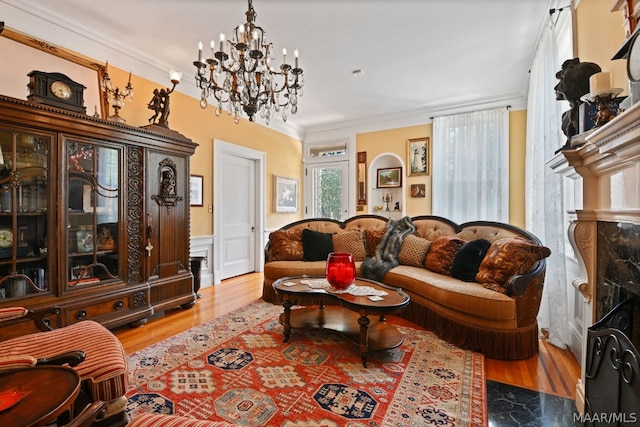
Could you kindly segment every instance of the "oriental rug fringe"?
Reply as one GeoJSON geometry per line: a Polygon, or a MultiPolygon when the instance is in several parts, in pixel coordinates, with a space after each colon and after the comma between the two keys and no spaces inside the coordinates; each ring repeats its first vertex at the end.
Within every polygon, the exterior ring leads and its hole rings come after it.
{"type": "Polygon", "coordinates": [[[354,427],[409,426],[487,426],[486,392],[483,355],[456,348],[417,326],[393,316],[386,320],[397,326],[404,336],[404,343],[396,349],[369,353],[367,368],[363,367],[357,347],[338,333],[325,330],[293,330],[289,342],[283,344],[283,329],[278,320],[282,307],[259,301],[129,355],[130,381],[127,411],[132,418],[141,412],[156,412],[224,422],[240,426],[343,426],[354,427]]]}

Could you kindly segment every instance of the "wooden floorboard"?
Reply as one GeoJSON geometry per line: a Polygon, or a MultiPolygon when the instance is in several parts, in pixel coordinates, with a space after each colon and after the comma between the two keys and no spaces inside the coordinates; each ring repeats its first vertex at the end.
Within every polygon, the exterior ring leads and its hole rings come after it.
{"type": "MultiPolygon", "coordinates": [[[[253,273],[225,280],[220,285],[200,289],[201,297],[193,308],[168,310],[155,315],[145,325],[138,328],[120,328],[114,331],[123,344],[127,354],[131,353],[212,319],[223,315],[260,299],[262,294],[262,273],[253,273]]],[[[485,368],[486,379],[567,398],[575,399],[575,386],[580,375],[580,367],[573,355],[568,349],[562,350],[541,339],[539,354],[528,359],[516,361],[503,361],[492,359],[485,359],[485,368]]]]}

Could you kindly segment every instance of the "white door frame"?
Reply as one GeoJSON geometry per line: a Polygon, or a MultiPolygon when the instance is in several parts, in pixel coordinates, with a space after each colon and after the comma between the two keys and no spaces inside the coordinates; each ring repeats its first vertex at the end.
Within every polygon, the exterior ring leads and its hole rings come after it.
{"type": "Polygon", "coordinates": [[[220,140],[214,139],[214,145],[213,174],[214,178],[213,193],[213,213],[214,249],[213,253],[214,265],[213,277],[214,285],[221,283],[221,275],[222,255],[220,251],[220,243],[223,239],[223,231],[220,223],[222,198],[222,175],[224,171],[224,166],[222,160],[224,154],[250,159],[255,162],[256,180],[255,184],[256,228],[255,248],[254,249],[255,271],[259,272],[263,271],[264,257],[264,243],[263,239],[265,224],[265,186],[264,181],[266,161],[266,153],[220,140]]]}

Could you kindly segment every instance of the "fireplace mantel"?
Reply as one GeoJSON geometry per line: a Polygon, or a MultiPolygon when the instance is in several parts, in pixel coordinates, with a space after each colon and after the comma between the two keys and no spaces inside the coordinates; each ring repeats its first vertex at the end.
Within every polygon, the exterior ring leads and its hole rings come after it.
{"type": "Polygon", "coordinates": [[[581,178],[580,194],[576,194],[575,212],[577,219],[640,223],[640,102],[636,104],[604,126],[582,137],[585,143],[577,149],[563,150],[546,163],[555,171],[575,180],[581,178]]]}
{"type": "Polygon", "coordinates": [[[585,400],[585,363],[588,328],[597,321],[596,306],[598,299],[597,281],[601,279],[604,261],[598,257],[598,224],[602,222],[640,225],[640,102],[636,104],[602,127],[574,137],[572,144],[578,148],[560,151],[546,163],[556,173],[566,177],[562,188],[555,191],[573,195],[573,200],[565,200],[568,218],[568,237],[574,252],[577,269],[567,270],[567,281],[582,295],[582,348],[581,357],[582,375],[576,389],[576,404],[579,411],[583,412],[585,400]]]}

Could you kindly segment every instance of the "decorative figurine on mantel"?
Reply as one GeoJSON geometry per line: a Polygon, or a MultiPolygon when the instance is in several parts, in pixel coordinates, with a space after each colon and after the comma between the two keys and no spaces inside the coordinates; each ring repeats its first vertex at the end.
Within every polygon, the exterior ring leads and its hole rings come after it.
{"type": "Polygon", "coordinates": [[[567,138],[566,144],[556,151],[556,153],[562,150],[576,148],[571,145],[571,138],[579,133],[579,108],[582,101],[582,96],[589,93],[589,78],[594,74],[601,72],[601,68],[597,64],[589,62],[580,62],[579,58],[573,58],[565,61],[562,65],[561,70],[556,73],[556,77],[560,80],[554,88],[557,100],[567,100],[572,108],[562,114],[562,129],[567,138]]]}
{"type": "Polygon", "coordinates": [[[610,101],[622,92],[623,88],[612,88],[611,74],[607,72],[602,72],[591,75],[589,79],[590,87],[590,92],[582,97],[581,100],[591,104],[598,104],[598,110],[596,115],[593,119],[596,128],[600,127],[607,123],[615,117],[615,114],[610,110],[609,105],[610,101]]]}
{"type": "Polygon", "coordinates": [[[154,89],[152,98],[147,107],[155,113],[149,119],[149,123],[167,128],[168,128],[168,118],[170,111],[170,95],[174,90],[176,86],[180,81],[182,73],[172,69],[170,72],[170,78],[173,85],[171,89],[154,89]]]}

